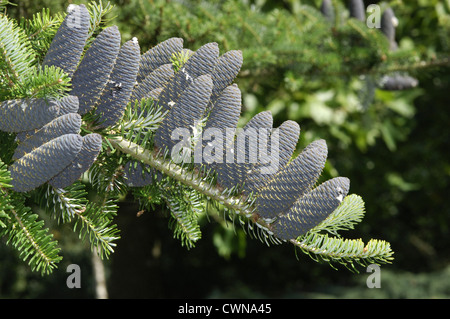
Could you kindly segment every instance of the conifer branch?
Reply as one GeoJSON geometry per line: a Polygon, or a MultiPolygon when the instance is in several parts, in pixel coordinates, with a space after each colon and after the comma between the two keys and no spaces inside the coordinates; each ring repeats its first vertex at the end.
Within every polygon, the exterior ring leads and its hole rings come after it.
{"type": "Polygon", "coordinates": [[[81,182],[77,182],[65,189],[57,188],[48,185],[43,191],[38,193],[37,198],[38,202],[40,199],[40,205],[48,214],[53,215],[62,223],[71,222],[80,212],[84,211],[88,200],[86,199],[87,193],[84,186],[81,182]]]}
{"type": "Polygon", "coordinates": [[[0,82],[0,97],[9,96],[8,90],[16,85],[21,83],[30,71],[35,58],[31,49],[30,43],[24,33],[14,21],[8,19],[8,17],[0,13],[0,73],[1,77],[0,82]]]}
{"type": "Polygon", "coordinates": [[[107,257],[114,252],[115,242],[119,238],[119,232],[114,224],[112,224],[112,218],[116,215],[117,207],[113,200],[108,200],[105,195],[104,201],[100,203],[90,202],[86,205],[85,209],[81,211],[77,210],[75,212],[77,218],[73,229],[78,231],[81,239],[85,240],[87,235],[92,251],[96,246],[96,251],[101,258],[107,257]]]}
{"type": "MultiPolygon", "coordinates": [[[[371,239],[365,246],[362,240],[345,239],[339,236],[339,231],[350,229],[362,220],[365,208],[358,195],[347,195],[350,185],[348,178],[337,177],[315,187],[327,157],[327,147],[324,140],[314,141],[296,157],[292,158],[300,131],[298,123],[287,121],[265,138],[271,147],[280,149],[276,170],[267,177],[260,171],[273,154],[254,164],[250,159],[251,151],[238,143],[231,147],[226,140],[219,146],[248,158],[230,163],[210,162],[178,164],[167,156],[175,143],[171,136],[175,129],[182,128],[192,133],[185,149],[210,146],[197,140],[207,128],[219,129],[236,128],[241,109],[241,91],[233,82],[243,64],[242,52],[233,50],[220,56],[217,42],[207,43],[194,52],[184,48],[182,39],[174,38],[165,41],[142,55],[136,37],[120,46],[121,37],[117,27],[103,28],[111,5],[103,6],[101,2],[71,7],[56,33],[53,21],[45,11],[31,23],[24,22],[20,27],[0,14],[0,74],[0,90],[1,106],[1,141],[8,141],[0,156],[11,166],[0,165],[0,198],[0,235],[6,235],[35,269],[50,273],[60,258],[55,241],[25,203],[29,191],[45,209],[63,222],[74,222],[74,231],[104,258],[113,252],[119,233],[113,222],[122,195],[136,187],[143,187],[132,192],[145,206],[165,202],[171,213],[174,236],[190,249],[202,237],[198,221],[208,205],[219,205],[234,223],[235,219],[251,233],[267,244],[289,242],[317,260],[348,265],[392,261],[392,253],[389,243],[371,239]],[[85,171],[98,196],[95,200],[88,199],[84,184],[78,181],[85,171]],[[44,57],[43,68],[35,66],[40,51],[48,43],[50,48],[44,57]],[[19,152],[9,155],[17,143],[10,138],[16,133],[19,152]],[[62,116],[72,112],[75,125],[62,116]],[[125,176],[141,177],[140,184],[125,176]],[[53,36],[53,30],[56,34],[51,43],[44,41],[53,36]],[[79,19],[77,26],[72,25],[72,18],[79,19]],[[61,130],[49,128],[61,124],[61,130]],[[158,187],[144,187],[153,182],[158,187]],[[42,35],[43,43],[35,40],[42,35]],[[65,96],[71,86],[71,96],[65,96]]],[[[275,55],[260,63],[288,65],[300,60],[304,61],[305,74],[321,69],[338,74],[358,74],[382,69],[389,41],[357,20],[335,26],[333,40],[327,18],[311,7],[301,6],[299,10],[305,25],[291,19],[284,20],[285,12],[275,13],[278,28],[299,26],[305,37],[278,37],[270,32],[260,32],[256,20],[237,18],[248,34],[254,37],[256,58],[268,52],[275,55]],[[317,56],[315,46],[319,38],[323,56],[317,56]],[[328,37],[329,41],[322,41],[318,34],[328,37]],[[308,34],[312,27],[317,28],[317,33],[308,34]],[[260,48],[264,42],[271,48],[260,48]]],[[[250,120],[244,129],[272,130],[273,122],[271,112],[262,112],[250,120]]]]}
{"type": "Polygon", "coordinates": [[[44,8],[42,12],[38,12],[30,19],[26,19],[22,18],[20,22],[20,26],[26,34],[38,58],[40,59],[48,49],[53,38],[57,30],[63,19],[63,14],[57,14],[51,15],[49,9],[44,8]]]}
{"type": "Polygon", "coordinates": [[[43,220],[39,220],[38,215],[32,213],[30,208],[24,205],[24,198],[20,199],[13,196],[10,203],[14,204],[14,208],[10,209],[6,212],[10,217],[6,223],[7,227],[0,230],[0,235],[8,235],[7,243],[11,243],[20,253],[20,257],[30,265],[33,270],[42,272],[40,274],[50,274],[56,265],[62,258],[59,254],[60,248],[57,248],[57,242],[53,240],[53,236],[48,234],[48,230],[45,226],[43,220]]]}
{"type": "Polygon", "coordinates": [[[328,218],[305,234],[296,239],[290,239],[291,243],[316,260],[322,260],[331,264],[335,263],[339,263],[345,266],[351,266],[351,270],[358,270],[354,267],[354,263],[362,265],[367,265],[373,263],[390,263],[393,259],[393,253],[389,243],[382,240],[372,239],[366,244],[360,239],[350,239],[342,238],[337,231],[353,229],[355,224],[360,223],[364,215],[364,201],[357,195],[352,194],[346,197],[343,202],[328,218]],[[332,238],[326,232],[334,235],[332,238]]]}
{"type": "Polygon", "coordinates": [[[290,242],[295,246],[299,248],[313,259],[317,261],[323,260],[331,265],[334,263],[339,263],[347,267],[351,266],[351,269],[357,271],[354,265],[356,263],[364,266],[375,263],[389,263],[393,260],[391,248],[388,242],[380,240],[372,239],[365,245],[361,239],[346,239],[331,237],[325,234],[310,233],[299,239],[291,239],[290,242]]]}
{"type": "Polygon", "coordinates": [[[10,174],[7,169],[6,165],[0,160],[0,233],[2,228],[4,228],[8,225],[5,224],[10,217],[8,211],[13,209],[14,207],[10,201],[9,196],[7,196],[7,191],[12,187],[10,174]],[[4,219],[4,221],[1,220],[4,219]]]}
{"type": "Polygon", "coordinates": [[[46,97],[51,96],[55,98],[62,97],[66,95],[70,85],[70,79],[61,69],[53,67],[45,67],[41,69],[34,69],[32,74],[26,79],[20,89],[22,91],[16,95],[22,96],[37,97],[46,97]]]}
{"type": "Polygon", "coordinates": [[[52,272],[56,265],[62,258],[59,254],[59,248],[57,248],[57,242],[53,240],[53,236],[48,234],[48,229],[45,228],[44,221],[40,220],[37,214],[33,214],[30,208],[25,205],[26,196],[19,195],[11,191],[11,176],[4,163],[0,159],[0,236],[7,236],[7,243],[13,246],[20,252],[20,256],[25,262],[27,259],[29,264],[33,270],[39,271],[43,274],[47,274],[52,272]]]}
{"type": "MultiPolygon", "coordinates": [[[[390,244],[384,241],[372,239],[366,245],[360,240],[345,239],[336,234],[338,230],[352,229],[355,224],[361,221],[364,211],[362,199],[356,195],[349,195],[338,208],[325,220],[306,234],[301,236],[297,239],[292,239],[288,241],[316,260],[323,260],[331,264],[336,262],[345,265],[351,265],[356,270],[353,263],[364,265],[371,263],[389,263],[393,260],[390,244]],[[326,234],[320,234],[321,231],[327,231],[339,237],[330,237],[326,234]]],[[[257,225],[257,236],[264,242],[271,238],[270,225],[265,220],[253,217],[254,208],[253,203],[243,196],[239,197],[231,196],[205,180],[198,172],[191,171],[179,166],[171,161],[158,156],[134,143],[118,137],[109,139],[112,146],[122,152],[130,155],[137,160],[152,167],[202,194],[209,199],[225,206],[227,210],[240,217],[244,217],[257,225]]],[[[173,207],[173,203],[169,201],[169,206],[173,207]]],[[[179,215],[174,217],[181,218],[179,215]]],[[[275,239],[270,241],[277,242],[275,239]]]]}
{"type": "Polygon", "coordinates": [[[394,64],[396,63],[381,66],[379,70],[373,70],[366,72],[369,74],[376,74],[382,72],[387,74],[397,72],[406,72],[417,73],[426,69],[437,68],[442,67],[446,67],[450,66],[450,58],[447,56],[441,56],[443,57],[438,57],[431,59],[419,59],[421,58],[414,59],[410,59],[414,61],[408,61],[408,63],[402,63],[394,64]]]}
{"type": "Polygon", "coordinates": [[[89,12],[91,17],[90,24],[91,25],[89,33],[89,37],[97,33],[115,17],[108,17],[114,7],[108,1],[105,6],[102,1],[93,2],[88,3],[87,8],[89,12]]]}
{"type": "MultiPolygon", "coordinates": [[[[201,233],[198,221],[200,215],[204,210],[204,205],[201,194],[197,193],[195,190],[189,189],[180,185],[165,185],[162,189],[169,189],[166,191],[163,190],[163,197],[170,211],[174,222],[169,222],[169,226],[172,228],[175,238],[181,239],[183,245],[184,245],[189,249],[195,246],[196,242],[201,239],[201,233]]],[[[168,181],[168,184],[173,184],[168,181]]]]}
{"type": "Polygon", "coordinates": [[[110,137],[109,141],[113,147],[122,152],[130,155],[137,160],[152,167],[166,175],[199,192],[211,199],[219,202],[229,209],[238,212],[243,215],[249,217],[251,216],[253,211],[250,204],[242,198],[227,195],[227,191],[223,191],[209,183],[201,177],[199,173],[183,168],[169,160],[166,160],[159,156],[154,154],[148,150],[143,148],[137,144],[120,137],[110,137]]]}

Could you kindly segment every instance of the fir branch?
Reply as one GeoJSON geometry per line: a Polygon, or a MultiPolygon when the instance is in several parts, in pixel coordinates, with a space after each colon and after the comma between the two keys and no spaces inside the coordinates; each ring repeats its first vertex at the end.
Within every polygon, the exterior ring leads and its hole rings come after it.
{"type": "Polygon", "coordinates": [[[108,1],[105,6],[101,0],[96,2],[91,2],[86,6],[89,12],[91,17],[90,24],[91,25],[89,33],[88,38],[98,34],[109,22],[116,17],[107,17],[112,11],[115,7],[108,1]]]}
{"type": "Polygon", "coordinates": [[[7,5],[12,5],[14,6],[17,5],[13,3],[8,1],[9,0],[0,0],[0,11],[5,10],[7,7],[7,5]]]}
{"type": "Polygon", "coordinates": [[[0,230],[0,235],[7,236],[7,243],[12,245],[20,252],[20,256],[24,261],[28,260],[28,263],[34,271],[39,271],[43,274],[50,274],[57,265],[55,265],[63,259],[59,254],[60,248],[57,248],[57,242],[53,239],[53,235],[48,234],[48,228],[45,227],[43,220],[39,220],[38,214],[33,214],[30,208],[24,204],[26,197],[16,194],[10,194],[11,202],[15,207],[6,212],[10,217],[6,224],[5,228],[0,230]]]}
{"type": "Polygon", "coordinates": [[[150,98],[144,98],[139,101],[138,100],[128,103],[123,116],[119,123],[114,126],[108,134],[113,135],[122,136],[126,139],[134,142],[144,148],[147,148],[152,139],[154,133],[160,124],[166,114],[161,106],[158,105],[157,101],[150,98]]]}
{"type": "Polygon", "coordinates": [[[412,56],[406,61],[402,61],[397,59],[393,62],[382,64],[378,70],[375,69],[366,73],[371,74],[388,74],[396,72],[405,72],[418,73],[428,69],[438,69],[442,67],[450,67],[450,57],[446,56],[441,56],[428,59],[417,56],[416,57],[412,56]]]}
{"type": "Polygon", "coordinates": [[[253,210],[250,203],[245,199],[228,195],[233,191],[231,190],[221,190],[213,185],[205,179],[201,177],[199,173],[187,169],[179,166],[171,161],[153,154],[148,150],[144,149],[137,144],[120,137],[110,137],[109,141],[113,147],[122,152],[129,155],[145,164],[147,164],[168,176],[201,193],[208,198],[219,202],[229,209],[238,212],[247,217],[251,217],[253,210]]]}
{"type": "Polygon", "coordinates": [[[109,257],[110,253],[113,253],[116,245],[115,241],[120,238],[118,229],[115,224],[112,223],[117,211],[118,207],[114,199],[108,199],[108,195],[104,195],[103,199],[100,203],[92,201],[88,202],[88,203],[83,211],[75,211],[76,216],[77,218],[74,225],[74,231],[78,232],[81,239],[86,241],[86,235],[93,251],[94,247],[101,258],[109,257]]]}
{"type": "Polygon", "coordinates": [[[162,187],[166,190],[163,196],[171,212],[174,222],[169,224],[173,230],[174,236],[182,241],[182,245],[187,247],[188,249],[194,247],[196,242],[201,239],[201,234],[200,227],[198,224],[198,220],[201,213],[204,212],[205,206],[202,195],[195,191],[188,189],[179,184],[176,185],[162,187]]]}
{"type": "Polygon", "coordinates": [[[322,231],[326,231],[334,235],[338,236],[338,231],[344,230],[348,230],[353,229],[356,224],[362,221],[365,213],[364,202],[360,196],[353,194],[349,194],[351,195],[346,196],[340,206],[321,223],[309,231],[312,232],[318,233],[322,231]]]}
{"type": "Polygon", "coordinates": [[[49,9],[44,8],[42,12],[38,12],[30,19],[22,18],[20,22],[21,27],[27,35],[32,47],[36,53],[40,61],[47,51],[53,38],[56,33],[58,28],[63,20],[63,14],[57,14],[51,15],[49,9]]]}
{"type": "Polygon", "coordinates": [[[11,182],[11,177],[6,165],[0,160],[0,228],[5,228],[6,224],[1,220],[4,219],[7,223],[6,219],[10,219],[10,216],[6,212],[13,209],[13,205],[12,205],[6,191],[12,187],[11,182]]]}
{"type": "Polygon", "coordinates": [[[347,267],[351,266],[351,269],[356,270],[354,263],[365,266],[371,263],[387,263],[391,262],[393,253],[389,243],[381,240],[371,239],[365,246],[361,239],[346,239],[341,237],[337,231],[353,229],[355,224],[360,222],[364,215],[364,203],[361,197],[357,195],[352,194],[347,196],[336,210],[321,223],[312,229],[306,234],[301,236],[297,239],[290,240],[290,242],[317,261],[321,260],[331,263],[339,263],[347,267]],[[319,232],[329,232],[337,237],[330,237],[327,235],[319,232]]]}
{"type": "Polygon", "coordinates": [[[0,202],[0,230],[1,228],[5,228],[8,226],[4,223],[7,222],[6,219],[10,219],[10,217],[5,211],[5,209],[9,210],[10,209],[13,207],[8,205],[10,204],[8,202],[5,206],[4,199],[1,199],[0,202]],[[5,219],[5,222],[2,221],[2,219],[5,219]]]}
{"type": "MultiPolygon", "coordinates": [[[[99,194],[103,194],[108,193],[112,196],[120,197],[126,193],[127,189],[123,179],[123,175],[122,159],[109,151],[111,150],[104,150],[99,156],[96,161],[91,167],[87,173],[89,182],[99,194]]],[[[108,144],[109,140],[106,140],[106,144],[108,144]]]]}
{"type": "Polygon", "coordinates": [[[326,234],[318,234],[310,231],[299,239],[293,239],[289,241],[317,262],[321,260],[327,262],[331,265],[336,262],[343,265],[350,269],[357,271],[355,267],[354,263],[364,266],[374,263],[390,263],[393,259],[393,253],[389,243],[382,240],[372,239],[365,245],[361,239],[346,239],[330,237],[326,234]]]}
{"type": "Polygon", "coordinates": [[[80,239],[85,240],[87,237],[92,249],[97,251],[100,257],[107,257],[112,252],[115,245],[114,241],[119,238],[117,229],[113,222],[118,207],[113,199],[108,199],[109,194],[104,194],[95,201],[87,199],[88,194],[83,183],[79,181],[63,189],[55,188],[49,185],[36,195],[36,199],[40,201],[40,207],[50,214],[57,218],[61,222],[65,223],[74,222],[74,231],[78,232],[80,239]]]}
{"type": "Polygon", "coordinates": [[[70,87],[70,79],[66,73],[60,68],[52,66],[45,66],[42,68],[34,68],[23,82],[14,93],[16,97],[32,97],[37,98],[50,96],[56,98],[60,98],[66,95],[70,87]]]}
{"type": "Polygon", "coordinates": [[[87,203],[87,193],[84,185],[79,181],[63,189],[55,188],[49,185],[42,190],[42,192],[38,192],[37,196],[37,200],[40,201],[40,207],[63,223],[70,222],[77,217],[79,213],[83,212],[87,203]]]}
{"type": "Polygon", "coordinates": [[[4,194],[8,188],[12,188],[11,181],[11,177],[9,172],[5,163],[0,159],[0,191],[4,194]]]}
{"type": "Polygon", "coordinates": [[[7,16],[0,14],[0,96],[1,99],[11,97],[10,89],[19,84],[27,77],[32,69],[32,66],[35,62],[35,57],[31,47],[31,45],[22,29],[13,20],[9,20],[7,16]]]}
{"type": "MultiPolygon", "coordinates": [[[[364,216],[364,204],[359,196],[349,195],[338,208],[342,198],[332,194],[335,204],[327,208],[337,208],[330,216],[317,226],[295,240],[287,240],[293,237],[279,237],[274,224],[254,213],[253,198],[245,195],[237,195],[236,188],[224,189],[216,185],[213,177],[198,167],[194,169],[191,163],[176,164],[167,157],[150,151],[155,133],[165,114],[152,99],[145,99],[129,103],[127,98],[119,102],[120,112],[111,112],[115,117],[109,132],[101,130],[109,149],[105,146],[97,161],[90,169],[89,179],[99,194],[95,200],[88,200],[84,185],[76,183],[65,189],[49,187],[45,189],[44,205],[63,222],[74,222],[74,229],[84,241],[88,237],[92,249],[97,251],[101,257],[107,256],[114,251],[115,243],[119,235],[113,220],[117,213],[117,201],[128,191],[122,177],[123,161],[131,157],[157,170],[156,176],[164,175],[169,177],[154,184],[153,189],[161,187],[155,191],[146,193],[136,192],[138,198],[154,195],[154,199],[146,199],[141,202],[147,207],[164,200],[171,211],[174,233],[190,249],[201,236],[198,219],[209,202],[218,203],[233,221],[237,217],[240,225],[247,225],[249,232],[268,244],[281,242],[279,238],[285,239],[315,259],[354,267],[353,263],[364,264],[371,262],[389,262],[393,259],[389,243],[373,239],[365,246],[361,240],[343,239],[338,235],[338,231],[352,228],[364,216]],[[114,124],[122,114],[125,105],[125,115],[118,124],[114,124]],[[330,237],[322,232],[328,232],[337,236],[330,237]]],[[[276,24],[276,29],[298,30],[299,25],[304,36],[299,39],[292,31],[281,37],[271,27],[261,33],[256,19],[238,20],[253,37],[257,44],[252,50],[258,51],[257,57],[268,55],[262,64],[287,65],[299,60],[306,61],[308,72],[314,72],[318,69],[340,73],[357,73],[378,68],[386,51],[378,43],[382,37],[365,28],[357,21],[352,21],[337,29],[339,38],[323,40],[317,34],[330,35],[329,25],[318,11],[308,7],[301,7],[302,22],[295,19],[283,19],[287,14],[278,12],[271,16],[276,24]],[[324,56],[318,57],[312,49],[317,43],[324,56]],[[334,69],[329,67],[330,61],[345,61],[334,69]],[[362,48],[347,45],[352,42],[362,44],[362,48]],[[318,25],[319,32],[307,33],[318,25]],[[267,47],[261,47],[261,43],[267,43],[267,47]]],[[[35,30],[27,40],[20,28],[0,14],[0,45],[0,73],[5,76],[0,79],[0,97],[34,97],[63,96],[69,86],[69,77],[58,67],[30,68],[37,62],[28,40],[33,39],[35,45],[40,34],[48,39],[56,23],[43,11],[42,16],[36,16],[35,25],[28,24],[28,31],[35,30]],[[16,52],[17,48],[23,48],[25,53],[21,55],[16,52]]],[[[6,234],[21,253],[23,260],[28,259],[33,268],[49,273],[59,260],[58,251],[43,225],[25,204],[26,196],[9,192],[10,180],[5,166],[0,162],[0,194],[4,195],[0,200],[0,235],[6,234]]],[[[188,77],[200,78],[201,73],[214,74],[212,66],[216,64],[219,52],[216,42],[200,48],[189,61],[192,51],[186,50],[171,57],[172,66],[177,72],[186,62],[186,82],[169,82],[173,87],[163,93],[179,95],[188,86],[188,77]]],[[[92,36],[101,30],[112,7],[99,2],[89,4],[90,20],[85,13],[82,41],[77,41],[79,55],[72,56],[71,67],[75,68],[86,43],[84,35],[92,36]]],[[[202,99],[210,96],[213,82],[209,75],[204,75],[191,92],[200,93],[202,99]]],[[[190,123],[192,119],[199,120],[201,115],[188,117],[200,108],[185,109],[180,107],[171,116],[190,123]]],[[[72,51],[65,44],[65,37],[62,32],[54,48],[61,49],[66,53],[72,51]]],[[[50,49],[50,60],[56,60],[56,66],[64,59],[64,55],[50,49]]],[[[96,130],[102,127],[90,127],[94,124],[89,115],[84,118],[88,123],[83,131],[96,130]]],[[[136,52],[133,71],[137,71],[139,53],[136,40],[132,40],[136,52]]],[[[123,81],[111,81],[115,89],[121,90],[123,81]]],[[[194,98],[188,102],[198,103],[198,94],[193,94],[194,98]]],[[[129,90],[133,89],[134,79],[129,78],[129,90]]],[[[110,91],[106,90],[108,105],[110,91]]],[[[287,216],[277,214],[278,220],[287,216]]],[[[164,123],[168,131],[171,127],[168,123],[164,123]]]]}
{"type": "Polygon", "coordinates": [[[141,210],[154,211],[157,205],[161,205],[163,202],[161,195],[161,187],[154,187],[153,183],[142,187],[134,188],[131,189],[134,199],[136,199],[139,203],[139,209],[141,210]]]}
{"type": "MultiPolygon", "coordinates": [[[[332,237],[317,233],[323,230],[336,234],[338,230],[351,229],[355,223],[359,222],[364,213],[362,199],[356,195],[350,195],[329,218],[298,239],[289,241],[316,260],[320,259],[332,263],[336,262],[353,267],[353,262],[363,265],[370,263],[386,263],[393,260],[389,242],[372,239],[365,247],[361,240],[355,240],[332,237]]],[[[229,196],[231,192],[221,190],[204,179],[198,173],[179,166],[170,161],[156,155],[134,143],[120,138],[110,138],[111,146],[158,170],[166,175],[199,192],[212,201],[216,201],[240,217],[244,217],[256,224],[256,228],[248,226],[250,231],[259,238],[269,244],[269,242],[278,243],[279,241],[272,238],[269,225],[264,220],[252,218],[253,204],[244,197],[229,196]]]]}

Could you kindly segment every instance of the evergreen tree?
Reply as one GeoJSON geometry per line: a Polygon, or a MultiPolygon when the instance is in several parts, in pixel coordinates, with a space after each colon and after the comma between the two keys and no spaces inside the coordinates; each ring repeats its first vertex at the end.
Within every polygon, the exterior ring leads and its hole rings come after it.
{"type": "MultiPolygon", "coordinates": [[[[285,122],[273,131],[273,118],[269,112],[261,112],[248,121],[245,126],[211,153],[218,161],[196,160],[195,153],[205,154],[211,145],[200,139],[212,127],[223,133],[227,127],[236,129],[241,109],[241,93],[234,80],[242,66],[242,52],[230,50],[220,56],[218,43],[207,43],[194,50],[184,47],[181,38],[170,38],[142,53],[137,39],[130,39],[123,44],[118,28],[109,26],[106,16],[113,9],[98,2],[87,5],[71,6],[66,15],[51,16],[45,9],[30,20],[14,21],[2,13],[0,17],[0,37],[2,46],[0,95],[1,99],[0,138],[2,142],[0,174],[0,231],[35,270],[49,274],[61,259],[58,246],[37,214],[29,208],[36,204],[62,222],[73,222],[75,231],[104,257],[113,252],[119,231],[113,222],[118,204],[125,194],[132,194],[146,211],[163,202],[170,212],[170,222],[175,236],[190,249],[202,237],[197,218],[210,212],[212,207],[221,211],[237,225],[243,225],[251,234],[268,244],[291,243],[315,259],[347,265],[390,262],[393,256],[388,242],[373,239],[366,243],[341,237],[340,231],[353,228],[364,216],[364,202],[358,195],[349,194],[349,179],[337,177],[316,185],[328,154],[325,140],[312,142],[295,157],[295,149],[300,131],[295,122],[285,122]],[[268,176],[260,173],[269,163],[251,161],[252,152],[238,143],[251,128],[266,133],[266,143],[273,150],[279,149],[280,166],[268,176]],[[178,128],[184,128],[183,143],[174,142],[171,134],[178,128]],[[224,154],[215,154],[220,149],[229,151],[234,163],[223,162],[224,154]],[[88,196],[88,185],[95,190],[95,197],[88,196]],[[175,157],[173,151],[174,146],[180,146],[175,157]],[[241,153],[244,161],[236,161],[241,153]]],[[[258,22],[249,18],[247,30],[258,35],[256,43],[249,43],[258,62],[266,67],[294,65],[307,75],[318,75],[345,76],[365,75],[376,78],[387,76],[379,85],[385,89],[402,89],[415,86],[417,82],[413,78],[390,73],[402,69],[405,57],[386,59],[397,50],[391,45],[392,35],[373,30],[357,19],[349,19],[337,28],[338,18],[330,25],[331,10],[322,9],[323,14],[317,9],[305,6],[296,9],[303,22],[314,22],[315,32],[300,39],[289,34],[278,37],[273,34],[254,32],[258,22]],[[301,48],[316,43],[320,33],[323,56],[318,56],[301,48]],[[339,59],[347,63],[332,63],[339,59]]],[[[280,10],[274,20],[281,29],[290,30],[296,22],[280,10]]],[[[307,35],[308,24],[302,24],[303,35],[307,35]]],[[[240,71],[249,72],[250,66],[240,71]]]]}

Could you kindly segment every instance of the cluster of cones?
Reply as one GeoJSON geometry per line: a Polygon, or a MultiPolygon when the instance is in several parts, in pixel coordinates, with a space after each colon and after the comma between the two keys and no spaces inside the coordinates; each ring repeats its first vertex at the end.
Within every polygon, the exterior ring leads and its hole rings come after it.
{"type": "MultiPolygon", "coordinates": [[[[4,101],[0,108],[0,130],[18,133],[19,144],[10,167],[14,189],[23,192],[31,190],[47,182],[56,187],[66,187],[80,177],[94,162],[102,147],[101,135],[94,133],[80,136],[81,116],[90,112],[96,114],[98,127],[105,128],[115,124],[122,118],[126,106],[130,101],[151,98],[167,113],[154,135],[154,146],[162,155],[170,152],[177,143],[172,134],[175,129],[187,129],[194,136],[198,123],[203,123],[202,131],[212,128],[221,134],[230,129],[236,130],[241,110],[241,91],[233,82],[242,65],[242,52],[233,50],[220,55],[217,43],[205,44],[194,52],[188,52],[189,57],[179,70],[173,70],[172,55],[185,51],[182,39],[176,38],[168,39],[141,55],[137,40],[133,39],[121,45],[120,34],[115,26],[105,28],[84,52],[89,33],[89,13],[84,5],[73,6],[59,29],[43,62],[44,66],[56,66],[61,68],[72,78],[72,88],[69,96],[60,100],[38,99],[4,101]]],[[[296,157],[292,158],[300,133],[300,127],[294,121],[286,121],[276,129],[272,128],[273,121],[270,111],[256,114],[240,132],[230,138],[223,140],[215,152],[224,151],[217,161],[203,161],[195,165],[215,171],[218,186],[225,189],[236,188],[241,195],[253,195],[255,208],[254,217],[264,219],[275,236],[283,240],[293,239],[306,232],[322,221],[340,205],[349,190],[349,179],[341,177],[334,178],[316,186],[327,157],[327,146],[324,140],[314,141],[296,157]],[[265,158],[259,157],[257,162],[250,160],[252,154],[264,145],[272,150],[265,158]],[[247,142],[256,136],[257,147],[249,150],[248,143],[238,144],[241,133],[247,142]],[[269,173],[263,171],[274,160],[278,165],[269,173]],[[231,154],[232,162],[224,157],[227,152],[231,154]]],[[[154,181],[151,170],[148,175],[143,174],[142,164],[131,161],[124,167],[129,186],[143,186],[154,181]]],[[[196,146],[203,151],[212,145],[203,139],[196,146]]]]}

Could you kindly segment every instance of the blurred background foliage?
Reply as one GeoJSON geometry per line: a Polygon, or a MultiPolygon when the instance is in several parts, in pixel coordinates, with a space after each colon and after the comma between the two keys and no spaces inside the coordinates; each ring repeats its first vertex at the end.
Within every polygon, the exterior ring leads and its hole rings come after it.
{"type": "MultiPolygon", "coordinates": [[[[450,187],[450,118],[449,105],[450,71],[448,59],[450,48],[450,1],[427,0],[413,1],[365,1],[365,6],[374,3],[393,8],[399,23],[396,32],[399,51],[386,53],[386,40],[381,37],[365,37],[357,32],[358,22],[353,28],[346,23],[348,19],[347,0],[333,0],[338,19],[332,25],[319,14],[320,1],[231,0],[225,1],[113,0],[112,22],[119,26],[124,41],[137,36],[143,52],[169,37],[183,37],[185,47],[194,50],[208,42],[217,42],[222,52],[235,49],[243,50],[244,65],[236,81],[243,93],[242,124],[259,111],[271,110],[275,127],[288,119],[297,121],[302,129],[298,151],[315,139],[324,138],[329,146],[329,157],[323,177],[346,176],[351,179],[351,192],[361,195],[365,202],[367,212],[362,224],[345,236],[364,239],[379,238],[390,242],[395,253],[393,264],[381,266],[381,289],[368,289],[365,282],[368,275],[363,268],[358,274],[316,263],[303,254],[297,254],[289,245],[267,247],[257,240],[246,237],[242,229],[223,226],[213,218],[204,219],[203,238],[195,248],[187,251],[173,236],[160,212],[146,212],[137,218],[138,203],[123,201],[117,222],[122,236],[114,255],[105,262],[109,296],[125,298],[255,297],[408,298],[450,298],[450,207],[447,203],[450,187]],[[377,88],[376,84],[383,75],[392,71],[406,71],[420,81],[418,87],[402,91],[388,91],[377,88]]],[[[68,255],[56,272],[47,278],[30,272],[6,245],[0,245],[0,297],[13,298],[58,297],[95,297],[90,250],[58,225],[54,225],[55,235],[68,255]],[[66,265],[76,263],[82,266],[82,290],[66,288],[66,265]]],[[[53,13],[62,12],[72,1],[21,0],[8,7],[8,14],[16,18],[29,17],[46,7],[53,13]]],[[[74,1],[77,5],[88,1],[74,1]]]]}

